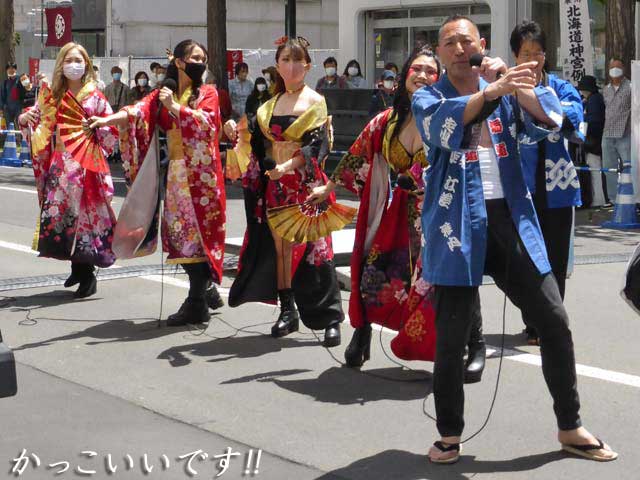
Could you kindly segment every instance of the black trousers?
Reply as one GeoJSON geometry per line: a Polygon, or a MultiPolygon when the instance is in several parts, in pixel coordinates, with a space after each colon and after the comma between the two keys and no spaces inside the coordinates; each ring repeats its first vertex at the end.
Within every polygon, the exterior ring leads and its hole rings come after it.
{"type": "MultiPolygon", "coordinates": [[[[573,225],[573,207],[565,207],[563,208],[537,208],[536,212],[538,216],[548,255],[550,264],[557,283],[561,298],[564,299],[570,247],[571,233],[573,225]]],[[[531,319],[526,316],[523,311],[523,320],[528,329],[535,331],[531,319]]]]}
{"type": "Polygon", "coordinates": [[[210,268],[208,262],[198,262],[200,263],[184,264],[181,265],[188,275],[190,286],[188,297],[195,300],[204,300],[207,288],[209,287],[212,281],[212,277],[210,268]]]}
{"type": "MultiPolygon", "coordinates": [[[[580,427],[579,401],[572,336],[556,280],[552,274],[541,275],[527,253],[518,235],[505,202],[501,200],[487,201],[488,222],[485,273],[493,277],[497,285],[522,312],[530,318],[540,337],[543,374],[552,397],[559,430],[570,430],[580,427]]],[[[443,436],[460,436],[464,428],[464,368],[463,357],[466,345],[480,300],[478,287],[435,286],[435,299],[437,339],[434,372],[434,393],[438,431],[443,436]]]]}

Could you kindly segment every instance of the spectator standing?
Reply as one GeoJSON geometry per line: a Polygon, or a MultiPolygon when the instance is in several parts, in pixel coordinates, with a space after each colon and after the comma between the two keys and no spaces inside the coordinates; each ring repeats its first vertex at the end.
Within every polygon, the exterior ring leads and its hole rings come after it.
{"type": "Polygon", "coordinates": [[[269,92],[272,97],[275,95],[276,85],[279,75],[275,66],[271,66],[262,70],[263,77],[265,78],[269,92]]]}
{"type": "Polygon", "coordinates": [[[145,71],[139,71],[135,76],[135,85],[132,91],[132,96],[133,100],[137,102],[146,96],[152,90],[149,85],[149,78],[145,71]]]}
{"type": "Polygon", "coordinates": [[[379,113],[393,106],[395,97],[396,87],[396,76],[392,70],[385,70],[381,77],[381,84],[375,92],[374,92],[369,110],[369,117],[372,118],[379,113]]]}
{"type": "Polygon", "coordinates": [[[122,70],[118,65],[111,68],[112,82],[105,89],[104,93],[113,111],[118,111],[123,107],[132,103],[132,93],[128,86],[121,81],[122,75],[122,70]]]}
{"type": "Polygon", "coordinates": [[[37,89],[31,82],[27,74],[22,74],[20,77],[20,82],[25,91],[22,107],[23,109],[25,108],[34,106],[37,98],[37,89]]]}
{"type": "Polygon", "coordinates": [[[323,89],[334,89],[338,88],[341,89],[346,88],[346,83],[344,79],[338,76],[337,71],[337,60],[333,57],[328,57],[324,60],[323,65],[325,72],[325,76],[322,77],[317,81],[315,90],[319,91],[323,89]]]}
{"type": "Polygon", "coordinates": [[[9,124],[12,123],[17,127],[17,118],[23,107],[23,101],[26,92],[19,79],[17,73],[17,64],[13,62],[7,62],[5,69],[7,78],[0,85],[0,108],[5,119],[7,128],[9,128],[9,124]]]}
{"type": "Polygon", "coordinates": [[[243,62],[237,64],[235,68],[235,78],[229,82],[229,93],[231,98],[232,108],[232,118],[236,121],[240,119],[245,112],[245,108],[247,100],[252,91],[254,86],[252,81],[248,78],[249,70],[248,65],[243,62]]]}
{"type": "MultiPolygon", "coordinates": [[[[612,58],[609,65],[609,73],[610,83],[604,87],[603,94],[606,109],[605,114],[605,121],[602,142],[602,161],[605,168],[619,168],[619,160],[622,164],[631,162],[631,83],[624,75],[624,64],[619,58],[612,58]]],[[[614,201],[617,191],[617,176],[613,174],[608,174],[606,183],[608,199],[614,201]]],[[[638,197],[637,166],[632,164],[631,167],[634,195],[638,197]]]]}
{"type": "Polygon", "coordinates": [[[261,105],[271,98],[271,95],[268,90],[266,80],[262,77],[258,77],[255,82],[254,89],[247,99],[245,109],[245,113],[250,122],[255,116],[261,105]]]}
{"type": "Polygon", "coordinates": [[[363,88],[367,88],[367,83],[365,79],[362,75],[360,64],[357,60],[353,59],[354,60],[349,61],[345,69],[341,78],[345,83],[347,88],[354,89],[363,88]]]}
{"type": "Polygon", "coordinates": [[[93,69],[95,73],[97,86],[100,91],[103,93],[106,87],[105,83],[100,78],[99,69],[97,65],[93,65],[93,69]]]}
{"type": "MultiPolygon", "coordinates": [[[[602,169],[602,150],[601,146],[605,120],[605,105],[603,97],[598,88],[595,77],[591,76],[584,76],[579,82],[577,87],[581,95],[584,99],[584,119],[587,124],[586,138],[583,146],[583,150],[585,154],[585,162],[591,168],[602,169]]],[[[602,184],[606,184],[606,174],[593,171],[590,173],[592,189],[592,198],[591,207],[602,207],[606,202],[602,184]]]]}

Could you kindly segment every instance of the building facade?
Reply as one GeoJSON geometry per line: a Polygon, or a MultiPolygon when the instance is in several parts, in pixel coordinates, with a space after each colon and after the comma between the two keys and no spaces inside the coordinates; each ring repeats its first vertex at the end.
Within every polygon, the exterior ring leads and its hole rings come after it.
{"type": "MultiPolygon", "coordinates": [[[[378,78],[386,62],[394,62],[400,66],[414,48],[425,44],[436,46],[439,27],[445,18],[456,13],[468,16],[478,24],[481,34],[486,39],[491,55],[510,60],[509,36],[515,25],[525,19],[533,19],[542,25],[548,36],[548,47],[547,58],[550,70],[555,71],[562,70],[558,52],[560,44],[560,3],[564,0],[342,0],[339,5],[340,27],[340,63],[344,64],[354,58],[359,60],[368,78],[378,78]]],[[[599,78],[604,79],[604,33],[605,27],[604,6],[598,0],[589,0],[595,72],[599,78]]]]}

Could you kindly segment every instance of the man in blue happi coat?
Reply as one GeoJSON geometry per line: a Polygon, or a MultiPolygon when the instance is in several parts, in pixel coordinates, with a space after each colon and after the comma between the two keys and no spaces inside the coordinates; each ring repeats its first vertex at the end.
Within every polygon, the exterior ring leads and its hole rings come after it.
{"type": "Polygon", "coordinates": [[[540,140],[561,127],[563,119],[560,102],[553,91],[536,85],[535,70],[538,61],[527,62],[509,69],[501,59],[484,57],[480,67],[471,67],[469,61],[472,54],[483,53],[485,44],[475,24],[465,17],[453,16],[446,20],[439,32],[438,54],[447,73],[433,86],[425,87],[414,94],[412,105],[414,116],[426,147],[431,168],[427,171],[422,223],[425,246],[423,253],[424,278],[435,286],[434,301],[436,313],[437,343],[433,386],[438,428],[441,438],[429,450],[429,460],[439,463],[453,463],[460,458],[460,439],[464,426],[463,355],[474,315],[480,307],[478,289],[484,274],[492,275],[497,285],[532,321],[540,337],[543,374],[553,399],[558,428],[558,439],[565,450],[595,460],[614,460],[618,455],[581,426],[573,344],[567,316],[549,261],[529,190],[526,185],[518,152],[518,139],[522,134],[540,140]]]}

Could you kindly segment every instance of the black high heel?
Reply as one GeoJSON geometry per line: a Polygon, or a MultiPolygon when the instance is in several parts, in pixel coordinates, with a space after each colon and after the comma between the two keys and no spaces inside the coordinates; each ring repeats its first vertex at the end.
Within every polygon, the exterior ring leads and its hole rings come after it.
{"type": "Polygon", "coordinates": [[[297,309],[295,305],[294,295],[292,289],[278,290],[278,292],[280,299],[280,304],[281,312],[276,322],[271,329],[271,335],[276,338],[283,337],[299,330],[299,325],[300,317],[297,309]]]}
{"type": "Polygon", "coordinates": [[[350,342],[345,351],[345,361],[347,366],[352,367],[361,367],[366,361],[370,359],[370,350],[372,334],[372,329],[371,324],[365,323],[362,327],[356,328],[350,342]]]}

